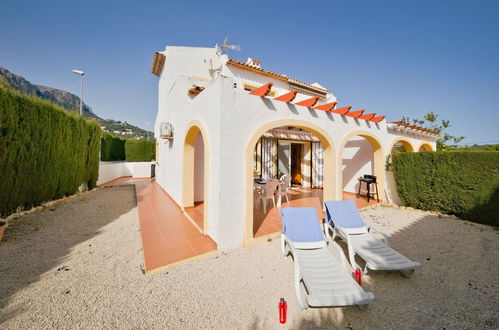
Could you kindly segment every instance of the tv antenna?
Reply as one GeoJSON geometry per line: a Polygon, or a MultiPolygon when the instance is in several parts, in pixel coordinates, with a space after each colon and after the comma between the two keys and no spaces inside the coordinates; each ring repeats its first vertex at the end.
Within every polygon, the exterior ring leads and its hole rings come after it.
{"type": "Polygon", "coordinates": [[[228,39],[227,35],[221,45],[216,44],[217,51],[219,54],[223,54],[225,50],[241,51],[241,47],[238,45],[231,45],[227,43],[228,39]]]}

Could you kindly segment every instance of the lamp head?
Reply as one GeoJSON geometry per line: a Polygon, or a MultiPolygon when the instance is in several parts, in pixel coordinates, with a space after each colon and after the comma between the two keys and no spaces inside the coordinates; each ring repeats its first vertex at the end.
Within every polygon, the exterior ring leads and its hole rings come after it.
{"type": "Polygon", "coordinates": [[[83,71],[79,70],[72,70],[73,73],[83,76],[85,73],[83,71]]]}

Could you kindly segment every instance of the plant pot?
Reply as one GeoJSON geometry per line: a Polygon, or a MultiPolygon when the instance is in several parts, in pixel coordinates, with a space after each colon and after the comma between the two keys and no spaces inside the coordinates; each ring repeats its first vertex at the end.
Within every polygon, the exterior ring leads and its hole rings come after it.
{"type": "Polygon", "coordinates": [[[8,226],[9,225],[5,222],[0,222],[0,242],[2,239],[4,231],[8,226]]]}

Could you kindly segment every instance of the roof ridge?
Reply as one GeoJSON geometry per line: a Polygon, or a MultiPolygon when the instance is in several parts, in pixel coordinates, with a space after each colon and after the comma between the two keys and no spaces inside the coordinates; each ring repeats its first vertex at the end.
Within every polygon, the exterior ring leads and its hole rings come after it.
{"type": "Polygon", "coordinates": [[[235,59],[229,58],[227,61],[228,64],[232,64],[245,67],[252,70],[262,72],[281,79],[286,81],[291,84],[299,85],[303,85],[305,87],[324,93],[329,93],[330,91],[324,88],[318,87],[313,85],[294,78],[291,78],[285,75],[281,74],[265,69],[258,67],[252,65],[235,59]]]}

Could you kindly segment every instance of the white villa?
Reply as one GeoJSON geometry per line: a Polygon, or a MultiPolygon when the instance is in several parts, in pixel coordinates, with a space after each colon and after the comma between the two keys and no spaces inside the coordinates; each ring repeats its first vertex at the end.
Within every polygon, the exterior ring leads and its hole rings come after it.
{"type": "MultiPolygon", "coordinates": [[[[231,59],[218,48],[185,47],[167,46],[165,50],[155,53],[152,73],[158,76],[158,110],[155,125],[155,135],[157,143],[156,164],[156,181],[186,213],[190,214],[199,229],[217,243],[220,250],[228,250],[253,244],[278,235],[279,229],[273,225],[267,225],[265,235],[256,235],[257,227],[262,226],[262,219],[258,220],[256,213],[262,214],[262,201],[255,199],[254,180],[278,179],[285,175],[291,177],[293,199],[305,196],[300,205],[306,202],[306,196],[318,196],[320,200],[341,200],[345,194],[358,192],[358,177],[368,174],[376,176],[380,201],[395,202],[397,198],[391,173],[385,171],[386,158],[396,146],[402,145],[407,151],[435,151],[437,134],[419,127],[407,125],[400,122],[387,123],[384,116],[342,105],[331,91],[317,83],[307,83],[262,68],[259,60],[249,58],[246,63],[231,59]]],[[[266,213],[280,215],[270,201],[266,213]]]]}

